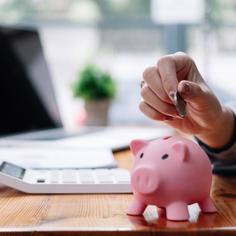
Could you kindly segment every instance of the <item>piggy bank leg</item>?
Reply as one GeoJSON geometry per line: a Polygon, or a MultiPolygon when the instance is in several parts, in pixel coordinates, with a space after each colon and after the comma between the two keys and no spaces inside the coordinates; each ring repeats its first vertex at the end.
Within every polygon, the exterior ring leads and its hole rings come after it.
{"type": "Polygon", "coordinates": [[[213,213],[217,211],[211,198],[210,197],[209,195],[207,198],[202,201],[203,202],[198,203],[202,211],[206,213],[213,213]]]}
{"type": "Polygon", "coordinates": [[[142,215],[147,205],[141,202],[136,199],[134,199],[132,203],[130,205],[127,212],[128,215],[142,215]]]}
{"type": "Polygon", "coordinates": [[[166,212],[167,218],[168,220],[179,221],[184,221],[188,220],[189,216],[188,208],[186,203],[182,202],[175,202],[173,203],[172,203],[166,207],[166,212]]]}

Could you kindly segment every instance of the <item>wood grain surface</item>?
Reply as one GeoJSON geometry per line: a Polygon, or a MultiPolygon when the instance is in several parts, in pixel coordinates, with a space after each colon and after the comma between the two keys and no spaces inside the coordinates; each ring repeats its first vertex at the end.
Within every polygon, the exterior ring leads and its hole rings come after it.
{"type": "MultiPolygon", "coordinates": [[[[236,235],[236,180],[215,176],[213,177],[212,196],[218,210],[217,214],[202,214],[196,204],[190,206],[190,219],[186,222],[175,222],[166,220],[165,216],[163,211],[152,206],[148,207],[143,216],[133,217],[125,215],[126,210],[132,198],[132,194],[97,194],[63,195],[28,195],[0,185],[0,234],[5,235],[106,235],[205,235],[236,235]]],[[[120,165],[121,166],[129,169],[131,165],[130,153],[127,151],[115,155],[120,165]]]]}

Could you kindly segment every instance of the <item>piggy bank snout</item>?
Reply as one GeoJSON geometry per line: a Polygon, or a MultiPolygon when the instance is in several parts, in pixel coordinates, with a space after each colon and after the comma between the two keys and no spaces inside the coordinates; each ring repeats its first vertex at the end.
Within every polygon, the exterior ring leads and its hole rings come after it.
{"type": "Polygon", "coordinates": [[[155,171],[150,167],[139,167],[132,172],[131,180],[131,184],[134,190],[142,194],[150,194],[154,192],[158,189],[159,185],[159,180],[155,171]]]}

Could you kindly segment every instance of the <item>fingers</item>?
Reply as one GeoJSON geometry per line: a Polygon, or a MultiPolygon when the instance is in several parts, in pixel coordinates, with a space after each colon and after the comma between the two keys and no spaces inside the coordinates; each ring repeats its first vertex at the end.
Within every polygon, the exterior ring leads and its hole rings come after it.
{"type": "Polygon", "coordinates": [[[161,80],[161,79],[158,69],[157,71],[157,67],[153,66],[146,69],[143,73],[143,78],[145,82],[148,86],[162,101],[172,104],[172,103],[169,98],[163,87],[161,80]]]}
{"type": "Polygon", "coordinates": [[[175,104],[174,94],[176,94],[178,83],[176,68],[175,62],[171,56],[165,56],[160,59],[157,64],[157,67],[160,73],[162,84],[164,89],[166,93],[169,97],[171,101],[175,104]]]}
{"type": "Polygon", "coordinates": [[[195,108],[198,107],[205,107],[206,104],[209,104],[211,98],[213,98],[213,95],[209,88],[208,88],[206,84],[202,83],[198,84],[194,82],[184,80],[180,82],[178,86],[178,90],[185,101],[192,104],[195,108]]]}
{"type": "Polygon", "coordinates": [[[178,117],[177,114],[175,106],[172,105],[164,102],[146,85],[141,90],[141,95],[145,102],[147,104],[155,110],[162,114],[174,117],[178,117]]]}
{"type": "Polygon", "coordinates": [[[153,108],[143,101],[141,101],[139,105],[139,108],[145,115],[154,120],[165,121],[171,120],[173,118],[168,116],[167,116],[159,112],[153,108]]]}
{"type": "Polygon", "coordinates": [[[179,118],[175,106],[177,101],[176,94],[178,90],[185,100],[185,101],[194,104],[196,108],[200,103],[204,103],[204,99],[206,99],[206,93],[203,95],[204,92],[209,92],[202,79],[198,79],[201,77],[193,61],[189,56],[184,53],[174,53],[176,54],[168,55],[163,57],[158,61],[157,66],[147,68],[144,72],[143,76],[145,83],[141,90],[141,94],[143,98],[146,105],[142,105],[149,114],[149,117],[157,114],[153,112],[158,112],[158,118],[160,114],[169,116],[179,118]],[[188,80],[189,84],[182,83],[180,82],[184,80],[188,80]],[[187,90],[191,88],[191,92],[187,90]],[[190,82],[194,81],[198,83],[190,82]]]}
{"type": "Polygon", "coordinates": [[[176,91],[177,93],[178,82],[185,78],[187,73],[188,73],[192,63],[193,63],[192,59],[184,53],[179,52],[174,54],[165,56],[160,59],[157,64],[157,67],[153,66],[146,69],[143,74],[143,78],[146,83],[159,98],[165,102],[175,104],[176,100],[175,97],[176,91]]]}
{"type": "Polygon", "coordinates": [[[160,59],[157,64],[158,71],[160,72],[160,76],[164,90],[174,104],[175,104],[175,99],[174,95],[176,94],[179,81],[186,79],[187,74],[188,74],[191,67],[194,63],[192,59],[187,55],[185,53],[179,52],[174,54],[165,56],[160,59]]]}
{"type": "Polygon", "coordinates": [[[174,60],[176,68],[176,72],[178,73],[184,70],[184,69],[188,70],[192,63],[194,63],[191,57],[186,54],[182,52],[179,52],[175,53],[169,56],[174,60]]]}

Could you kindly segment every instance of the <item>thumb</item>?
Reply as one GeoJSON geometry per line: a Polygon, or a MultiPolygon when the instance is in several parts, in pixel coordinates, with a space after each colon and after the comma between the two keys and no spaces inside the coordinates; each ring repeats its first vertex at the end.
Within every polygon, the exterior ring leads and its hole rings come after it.
{"type": "Polygon", "coordinates": [[[194,82],[183,80],[178,84],[178,90],[180,94],[185,101],[193,104],[197,106],[200,106],[206,104],[207,100],[208,102],[209,94],[206,89],[207,87],[203,84],[204,83],[200,84],[194,82]]]}

